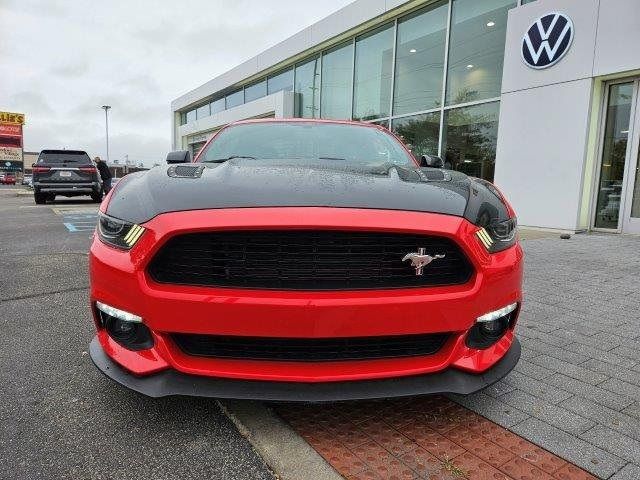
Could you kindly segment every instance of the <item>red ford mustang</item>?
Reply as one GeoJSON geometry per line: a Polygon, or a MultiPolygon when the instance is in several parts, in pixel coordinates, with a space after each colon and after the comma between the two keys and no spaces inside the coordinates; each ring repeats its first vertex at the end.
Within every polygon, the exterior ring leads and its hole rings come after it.
{"type": "Polygon", "coordinates": [[[521,303],[523,253],[517,241],[515,213],[500,192],[490,183],[442,168],[438,157],[423,157],[419,162],[392,133],[380,127],[358,123],[311,120],[257,120],[235,123],[217,132],[192,163],[187,152],[174,152],[167,157],[169,165],[124,177],[102,203],[97,230],[90,252],[91,307],[98,332],[89,349],[95,366],[115,381],[150,396],[183,395],[274,400],[326,401],[450,392],[466,394],[481,389],[506,375],[518,361],[521,347],[513,333],[521,303]]]}

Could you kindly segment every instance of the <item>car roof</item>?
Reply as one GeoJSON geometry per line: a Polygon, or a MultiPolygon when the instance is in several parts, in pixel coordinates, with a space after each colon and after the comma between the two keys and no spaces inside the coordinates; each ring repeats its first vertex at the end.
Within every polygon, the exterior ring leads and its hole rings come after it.
{"type": "Polygon", "coordinates": [[[361,126],[382,129],[386,129],[379,125],[359,121],[347,120],[320,119],[300,118],[258,118],[256,119],[249,119],[236,121],[229,124],[228,126],[245,124],[268,123],[306,123],[329,124],[339,124],[361,126]]]}
{"type": "Polygon", "coordinates": [[[40,154],[59,154],[64,153],[68,154],[77,155],[88,154],[84,151],[78,150],[69,150],[61,149],[63,150],[49,149],[45,149],[40,152],[40,154]]]}

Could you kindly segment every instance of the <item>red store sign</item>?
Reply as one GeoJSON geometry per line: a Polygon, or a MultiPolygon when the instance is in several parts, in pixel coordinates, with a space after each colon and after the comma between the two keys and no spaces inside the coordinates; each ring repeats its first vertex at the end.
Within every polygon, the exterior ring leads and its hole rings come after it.
{"type": "Polygon", "coordinates": [[[10,124],[0,123],[0,135],[18,136],[22,137],[22,125],[10,124]]]}

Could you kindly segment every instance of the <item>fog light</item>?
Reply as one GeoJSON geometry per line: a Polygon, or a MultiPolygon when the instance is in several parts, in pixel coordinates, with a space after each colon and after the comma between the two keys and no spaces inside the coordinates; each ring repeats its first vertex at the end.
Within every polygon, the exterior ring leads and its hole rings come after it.
{"type": "Polygon", "coordinates": [[[112,307],[101,302],[96,302],[96,306],[101,324],[113,340],[122,346],[130,350],[141,350],[153,347],[153,338],[151,332],[147,326],[142,323],[142,318],[134,314],[112,307]]]}
{"type": "Polygon", "coordinates": [[[518,307],[518,303],[513,303],[502,308],[488,313],[477,318],[475,324],[469,331],[467,335],[466,342],[468,347],[476,349],[485,349],[496,343],[507,331],[518,307]]]}
{"type": "Polygon", "coordinates": [[[119,319],[115,319],[113,323],[113,332],[122,335],[127,335],[131,333],[131,332],[135,330],[135,324],[132,322],[127,322],[119,319]]]}
{"type": "Polygon", "coordinates": [[[478,325],[481,331],[489,335],[494,335],[500,332],[503,328],[503,322],[500,319],[487,322],[483,322],[478,325]]]}

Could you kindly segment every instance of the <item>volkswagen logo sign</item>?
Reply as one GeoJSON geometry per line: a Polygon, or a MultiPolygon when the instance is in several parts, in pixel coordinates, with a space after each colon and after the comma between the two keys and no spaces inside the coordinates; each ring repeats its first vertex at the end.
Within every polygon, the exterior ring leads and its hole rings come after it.
{"type": "Polygon", "coordinates": [[[573,39],[574,31],[573,23],[569,17],[561,13],[553,12],[545,15],[537,19],[529,28],[523,37],[521,51],[523,61],[530,67],[534,69],[542,69],[550,67],[559,61],[568,51],[571,45],[573,39]]]}

